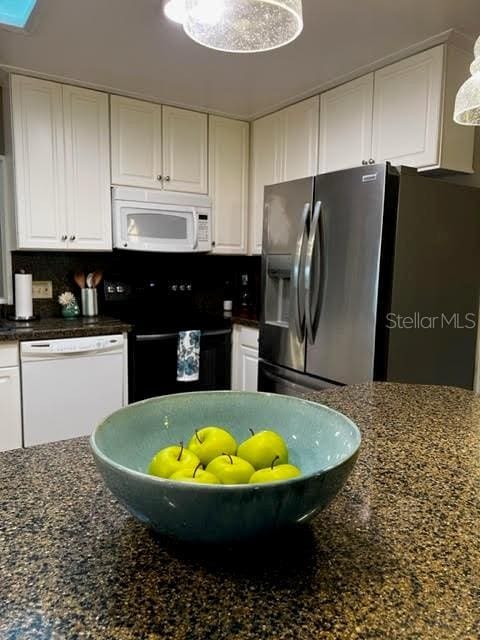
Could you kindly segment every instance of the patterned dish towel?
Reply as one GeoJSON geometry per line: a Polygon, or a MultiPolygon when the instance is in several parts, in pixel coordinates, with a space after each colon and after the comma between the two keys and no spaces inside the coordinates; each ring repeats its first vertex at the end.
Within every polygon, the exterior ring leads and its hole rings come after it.
{"type": "Polygon", "coordinates": [[[198,330],[191,330],[189,331],[180,331],[178,337],[177,360],[177,381],[184,382],[199,381],[200,355],[200,342],[201,332],[198,330]]]}

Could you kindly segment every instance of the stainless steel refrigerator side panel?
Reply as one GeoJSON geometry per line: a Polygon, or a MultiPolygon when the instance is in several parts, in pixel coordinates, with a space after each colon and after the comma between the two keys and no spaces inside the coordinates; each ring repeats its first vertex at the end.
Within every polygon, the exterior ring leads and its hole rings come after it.
{"type": "Polygon", "coordinates": [[[270,362],[304,372],[305,367],[304,312],[304,288],[303,284],[304,262],[313,193],[314,177],[265,187],[264,230],[262,252],[262,274],[260,336],[259,345],[260,357],[270,362]]]}
{"type": "Polygon", "coordinates": [[[310,392],[328,388],[335,388],[339,386],[326,381],[314,378],[310,376],[286,369],[260,360],[259,365],[258,390],[260,391],[300,397],[310,392]]]}
{"type": "Polygon", "coordinates": [[[307,344],[306,373],[322,378],[345,384],[373,381],[375,347],[376,321],[386,175],[387,165],[381,164],[321,175],[316,177],[314,204],[321,200],[321,238],[321,293],[319,297],[320,311],[313,344],[307,344]]]}
{"type": "Polygon", "coordinates": [[[480,190],[421,176],[401,175],[390,316],[382,320],[388,324],[387,380],[404,382],[452,385],[473,389],[478,318],[480,274],[480,190]]]}

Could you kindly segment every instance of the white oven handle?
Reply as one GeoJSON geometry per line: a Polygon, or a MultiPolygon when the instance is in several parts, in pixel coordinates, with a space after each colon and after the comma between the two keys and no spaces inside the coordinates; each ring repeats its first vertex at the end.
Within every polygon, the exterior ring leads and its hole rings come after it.
{"type": "Polygon", "coordinates": [[[196,250],[198,246],[199,225],[198,214],[195,208],[192,209],[193,217],[193,241],[192,250],[196,250]]]}

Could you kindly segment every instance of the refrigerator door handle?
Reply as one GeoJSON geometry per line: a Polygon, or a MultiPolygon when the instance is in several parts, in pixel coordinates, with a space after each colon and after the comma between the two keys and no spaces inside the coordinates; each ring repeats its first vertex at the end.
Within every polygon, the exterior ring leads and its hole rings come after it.
{"type": "Polygon", "coordinates": [[[307,249],[305,268],[305,315],[307,339],[310,344],[314,344],[315,338],[315,319],[319,302],[320,290],[319,282],[321,277],[320,258],[318,258],[316,272],[312,278],[312,271],[315,248],[318,238],[320,218],[322,211],[322,201],[317,201],[315,205],[312,223],[310,229],[310,234],[307,249]]]}
{"type": "Polygon", "coordinates": [[[305,240],[307,233],[307,224],[311,207],[310,203],[305,203],[302,213],[301,220],[300,229],[297,240],[294,263],[292,270],[293,296],[293,315],[296,334],[299,341],[303,342],[305,312],[305,308],[301,309],[300,290],[300,269],[304,250],[305,240]]]}

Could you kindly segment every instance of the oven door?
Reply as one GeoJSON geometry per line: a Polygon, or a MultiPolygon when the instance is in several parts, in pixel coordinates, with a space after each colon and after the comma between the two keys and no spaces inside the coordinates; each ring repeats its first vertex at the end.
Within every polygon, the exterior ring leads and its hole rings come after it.
{"type": "Polygon", "coordinates": [[[215,390],[229,390],[231,385],[231,329],[220,329],[201,332],[200,351],[200,371],[199,380],[194,382],[177,382],[177,355],[178,333],[169,333],[153,335],[136,335],[130,342],[131,348],[129,369],[130,381],[129,401],[134,402],[153,397],[176,393],[215,390]]]}
{"type": "Polygon", "coordinates": [[[121,249],[156,252],[186,252],[205,251],[210,249],[210,245],[204,246],[205,234],[199,234],[199,227],[204,225],[203,217],[194,206],[168,205],[144,202],[140,203],[125,201],[116,201],[114,205],[114,247],[121,249]]]}

